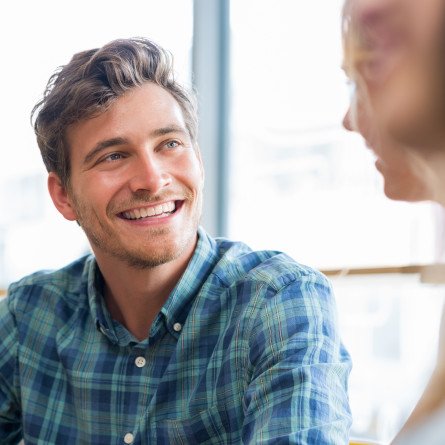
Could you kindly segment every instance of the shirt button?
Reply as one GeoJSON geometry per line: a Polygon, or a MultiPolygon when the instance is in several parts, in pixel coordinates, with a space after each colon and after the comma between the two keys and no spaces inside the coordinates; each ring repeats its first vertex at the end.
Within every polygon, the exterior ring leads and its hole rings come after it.
{"type": "MultiPolygon", "coordinates": [[[[135,359],[135,363],[137,367],[141,368],[145,366],[146,362],[146,359],[144,357],[140,356],[135,359]]],[[[130,442],[125,442],[128,443],[132,443],[130,442]]]]}
{"type": "Polygon", "coordinates": [[[179,323],[175,323],[173,326],[174,331],[176,332],[180,332],[182,329],[182,325],[179,323]]]}
{"type": "Polygon", "coordinates": [[[125,444],[132,444],[134,440],[134,437],[132,433],[127,433],[126,435],[125,433],[124,440],[125,444]]]}

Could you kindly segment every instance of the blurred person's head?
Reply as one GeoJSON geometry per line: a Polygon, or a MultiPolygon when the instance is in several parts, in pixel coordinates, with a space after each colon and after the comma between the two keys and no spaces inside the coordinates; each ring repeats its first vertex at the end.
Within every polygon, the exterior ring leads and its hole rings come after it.
{"type": "Polygon", "coordinates": [[[75,54],[70,62],[61,68],[50,78],[43,98],[34,108],[32,113],[35,118],[34,127],[42,157],[48,172],[56,173],[65,187],[69,184],[70,174],[70,154],[66,136],[68,128],[76,123],[100,115],[129,90],[149,82],[158,85],[170,93],[180,106],[192,142],[197,150],[197,114],[194,97],[175,80],[171,55],[166,51],[147,39],[141,38],[114,40],[101,48],[85,51],[75,54]]]}
{"type": "Polygon", "coordinates": [[[445,41],[445,2],[441,0],[427,0],[420,2],[413,0],[346,0],[344,8],[343,30],[344,46],[344,68],[355,87],[350,107],[344,121],[346,128],[360,132],[377,156],[376,166],[383,175],[385,183],[385,192],[390,198],[408,200],[437,199],[437,157],[445,157],[445,54],[443,50],[445,41]]]}

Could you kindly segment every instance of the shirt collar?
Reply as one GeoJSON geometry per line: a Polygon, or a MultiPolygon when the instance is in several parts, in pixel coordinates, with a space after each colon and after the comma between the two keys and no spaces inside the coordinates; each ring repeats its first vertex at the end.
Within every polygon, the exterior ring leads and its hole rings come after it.
{"type": "Polygon", "coordinates": [[[214,239],[207,234],[202,227],[198,227],[198,241],[193,255],[185,271],[175,287],[160,312],[165,316],[167,328],[173,336],[178,337],[183,326],[186,320],[193,302],[199,291],[218,261],[217,250],[217,245],[214,239]]]}
{"type": "MultiPolygon", "coordinates": [[[[178,338],[189,312],[193,301],[202,286],[218,261],[216,241],[205,232],[203,228],[199,227],[197,244],[192,257],[185,271],[173,290],[160,312],[160,317],[156,318],[151,330],[150,337],[159,329],[159,321],[162,317],[170,334],[178,338]]],[[[88,297],[91,315],[98,329],[114,344],[120,343],[114,328],[113,321],[106,307],[103,297],[103,278],[95,259],[92,255],[88,260],[86,271],[88,275],[88,297]]]]}
{"type": "Polygon", "coordinates": [[[94,257],[92,256],[86,269],[88,276],[88,297],[91,315],[98,330],[99,330],[114,344],[118,344],[118,339],[113,328],[113,322],[111,316],[107,310],[103,296],[103,291],[104,283],[103,278],[96,261],[94,257]]]}

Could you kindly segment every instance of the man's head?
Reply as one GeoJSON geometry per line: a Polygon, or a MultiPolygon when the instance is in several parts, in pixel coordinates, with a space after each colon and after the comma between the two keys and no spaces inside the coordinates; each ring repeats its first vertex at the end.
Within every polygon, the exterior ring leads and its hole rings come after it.
{"type": "Polygon", "coordinates": [[[203,168],[196,140],[197,126],[196,113],[192,98],[173,78],[171,63],[167,53],[149,41],[140,39],[114,41],[98,50],[85,51],[74,56],[72,61],[51,78],[42,102],[34,110],[38,110],[35,125],[39,145],[49,173],[48,188],[55,206],[66,219],[78,221],[88,238],[99,262],[120,261],[137,268],[151,268],[176,260],[184,262],[189,258],[196,242],[202,202],[203,168]]]}
{"type": "Polygon", "coordinates": [[[424,162],[430,152],[445,147],[445,59],[444,55],[445,3],[441,0],[427,0],[420,2],[413,0],[345,0],[343,29],[344,45],[344,67],[355,88],[350,107],[345,118],[345,126],[361,133],[378,157],[377,166],[384,176],[386,192],[390,198],[414,200],[428,199],[428,165],[424,162]]]}
{"type": "Polygon", "coordinates": [[[32,114],[35,118],[34,127],[42,157],[48,172],[56,172],[64,186],[68,185],[70,177],[70,149],[66,140],[67,127],[77,122],[88,119],[105,111],[113,102],[127,91],[148,82],[156,84],[168,91],[176,100],[180,106],[193,144],[197,147],[197,115],[195,99],[188,91],[175,81],[171,57],[169,53],[154,43],[144,38],[114,40],[100,48],[84,51],[74,55],[71,61],[53,74],[48,83],[43,98],[34,108],[32,114]]]}

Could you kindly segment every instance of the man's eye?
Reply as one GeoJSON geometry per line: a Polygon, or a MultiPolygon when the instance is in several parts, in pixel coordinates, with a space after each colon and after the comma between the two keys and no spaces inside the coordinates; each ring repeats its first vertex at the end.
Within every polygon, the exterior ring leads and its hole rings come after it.
{"type": "Polygon", "coordinates": [[[105,162],[111,162],[119,160],[123,158],[122,154],[118,153],[112,153],[103,158],[104,163],[105,162]]]}
{"type": "Polygon", "coordinates": [[[166,147],[170,149],[178,147],[181,144],[178,141],[174,140],[170,141],[165,144],[166,147]]]}

